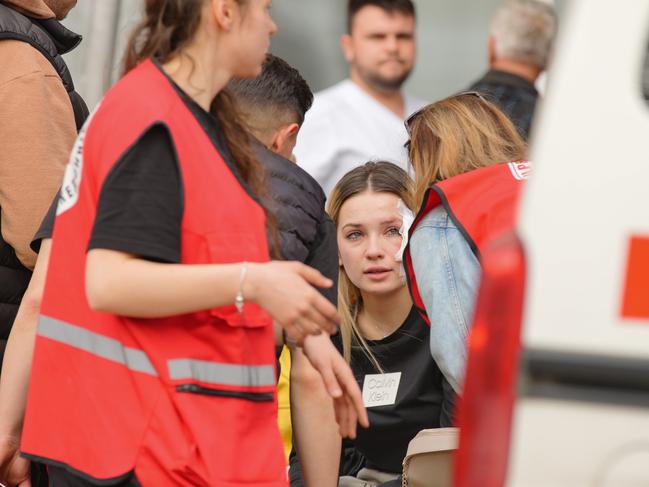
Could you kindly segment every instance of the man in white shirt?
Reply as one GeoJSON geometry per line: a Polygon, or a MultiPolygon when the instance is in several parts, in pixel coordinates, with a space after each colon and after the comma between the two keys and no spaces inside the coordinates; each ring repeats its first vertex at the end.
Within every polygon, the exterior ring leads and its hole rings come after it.
{"type": "Polygon", "coordinates": [[[348,0],[348,33],[341,37],[341,46],[345,57],[350,66],[350,77],[317,94],[298,136],[295,154],[298,164],[313,176],[328,195],[337,182],[345,173],[369,160],[387,160],[407,169],[407,154],[403,146],[407,139],[403,121],[426,103],[404,94],[401,87],[413,69],[416,51],[415,40],[415,7],[411,0],[348,0]]]}

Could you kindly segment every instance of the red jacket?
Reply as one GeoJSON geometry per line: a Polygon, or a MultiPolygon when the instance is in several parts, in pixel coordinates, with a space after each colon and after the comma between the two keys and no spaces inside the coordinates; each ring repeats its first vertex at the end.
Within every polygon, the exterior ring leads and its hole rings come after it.
{"type": "MultiPolygon", "coordinates": [[[[428,213],[441,204],[469,244],[475,254],[479,258],[484,248],[495,238],[514,227],[521,187],[530,170],[530,163],[523,161],[499,164],[478,169],[450,178],[435,184],[426,192],[422,206],[409,231],[410,238],[421,221],[428,213]]],[[[423,301],[419,293],[409,247],[404,251],[404,260],[408,284],[415,305],[428,324],[430,324],[423,301]]]]}
{"type": "Polygon", "coordinates": [[[212,264],[269,260],[263,209],[244,189],[162,72],[148,60],[126,75],[106,96],[81,133],[74,148],[63,185],[37,337],[21,450],[30,458],[62,465],[95,479],[113,479],[135,474],[143,486],[286,486],[285,462],[276,420],[275,378],[272,321],[258,306],[247,302],[241,315],[233,305],[162,319],[134,319],[93,311],[86,300],[84,288],[86,252],[102,183],[118,159],[151,124],[166,124],[174,141],[183,183],[184,205],[181,232],[181,264],[212,264]]]}

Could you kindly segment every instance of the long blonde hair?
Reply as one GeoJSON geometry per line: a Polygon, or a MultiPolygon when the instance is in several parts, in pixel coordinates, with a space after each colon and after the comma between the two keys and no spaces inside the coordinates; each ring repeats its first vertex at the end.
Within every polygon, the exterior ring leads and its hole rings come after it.
{"type": "Polygon", "coordinates": [[[464,93],[447,98],[429,105],[413,115],[406,122],[410,138],[408,145],[409,157],[415,172],[415,200],[417,205],[421,204],[425,192],[432,184],[469,171],[497,163],[515,161],[525,159],[527,149],[526,144],[513,124],[499,108],[476,93],[464,93]]]}
{"type": "MultiPolygon", "coordinates": [[[[350,171],[341,178],[332,191],[327,204],[327,212],[338,228],[341,206],[352,197],[370,190],[379,193],[390,193],[398,196],[411,211],[414,207],[412,188],[412,181],[404,170],[392,163],[383,161],[369,162],[350,171]]],[[[342,319],[340,328],[343,345],[343,356],[347,362],[351,363],[351,352],[353,344],[358,344],[377,370],[382,371],[380,365],[371,352],[366,340],[362,335],[358,326],[358,315],[363,306],[361,292],[350,280],[342,265],[339,271],[338,296],[338,309],[342,319]]]]}

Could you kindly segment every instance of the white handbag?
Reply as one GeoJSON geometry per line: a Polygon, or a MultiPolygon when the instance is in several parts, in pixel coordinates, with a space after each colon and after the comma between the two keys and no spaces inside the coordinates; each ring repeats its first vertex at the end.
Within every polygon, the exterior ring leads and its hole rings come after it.
{"type": "Polygon", "coordinates": [[[459,428],[436,428],[421,431],[410,441],[406,456],[403,461],[402,487],[452,487],[452,465],[453,451],[457,449],[459,433],[459,428]]]}

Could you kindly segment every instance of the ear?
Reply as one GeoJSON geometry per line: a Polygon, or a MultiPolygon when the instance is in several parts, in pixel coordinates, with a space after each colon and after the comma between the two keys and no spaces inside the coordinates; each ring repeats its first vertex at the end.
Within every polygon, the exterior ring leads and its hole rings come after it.
{"type": "Polygon", "coordinates": [[[496,60],[496,40],[494,36],[490,35],[488,39],[488,60],[490,67],[496,60]]]}
{"type": "Polygon", "coordinates": [[[231,30],[234,24],[235,17],[238,13],[236,10],[238,7],[233,0],[210,0],[211,8],[210,10],[215,22],[220,29],[227,32],[231,30]]]}
{"type": "Polygon", "coordinates": [[[290,124],[283,125],[277,130],[270,140],[269,149],[276,153],[277,153],[290,160],[291,158],[297,135],[300,126],[296,123],[288,123],[290,124]]]}
{"type": "Polygon", "coordinates": [[[353,44],[351,36],[349,34],[345,34],[341,36],[340,43],[342,51],[346,61],[349,63],[353,62],[354,57],[353,44]]]}

